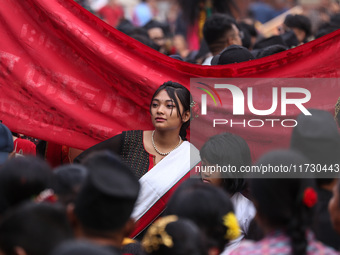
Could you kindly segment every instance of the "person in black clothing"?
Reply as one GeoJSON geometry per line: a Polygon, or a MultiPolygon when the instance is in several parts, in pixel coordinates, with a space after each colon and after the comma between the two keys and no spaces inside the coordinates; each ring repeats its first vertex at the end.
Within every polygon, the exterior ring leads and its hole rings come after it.
{"type": "Polygon", "coordinates": [[[119,157],[108,151],[102,151],[100,152],[95,152],[87,157],[83,163],[88,170],[88,175],[74,203],[74,207],[69,206],[68,212],[70,219],[73,219],[73,224],[75,235],[79,238],[84,238],[95,243],[105,246],[114,252],[120,254],[125,243],[125,239],[132,231],[134,227],[134,220],[130,217],[138,196],[140,186],[137,179],[130,168],[123,164],[119,157]]]}

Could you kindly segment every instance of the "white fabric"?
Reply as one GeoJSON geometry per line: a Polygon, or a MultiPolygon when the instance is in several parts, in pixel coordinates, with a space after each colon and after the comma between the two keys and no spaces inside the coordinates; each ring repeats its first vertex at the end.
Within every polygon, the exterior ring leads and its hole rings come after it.
{"type": "Polygon", "coordinates": [[[252,202],[244,196],[239,192],[236,192],[231,198],[231,200],[234,206],[236,216],[243,234],[247,234],[248,232],[249,225],[251,221],[255,216],[256,212],[256,210],[252,202]]]}
{"type": "Polygon", "coordinates": [[[213,56],[209,56],[211,57],[207,57],[202,64],[203,65],[209,65],[210,66],[211,65],[211,61],[213,58],[213,56]]]}
{"type": "Polygon", "coordinates": [[[235,214],[238,220],[241,229],[241,233],[240,237],[232,241],[226,246],[224,250],[220,255],[227,255],[236,248],[238,247],[241,241],[248,232],[250,221],[255,217],[256,211],[256,210],[252,202],[241,194],[240,192],[236,192],[231,198],[235,211],[235,214]]]}
{"type": "Polygon", "coordinates": [[[140,178],[141,189],[133,212],[132,217],[136,220],[140,219],[161,197],[165,194],[183,177],[200,161],[199,152],[193,145],[186,141],[184,141],[180,146],[165,157],[155,166],[140,178]]]}

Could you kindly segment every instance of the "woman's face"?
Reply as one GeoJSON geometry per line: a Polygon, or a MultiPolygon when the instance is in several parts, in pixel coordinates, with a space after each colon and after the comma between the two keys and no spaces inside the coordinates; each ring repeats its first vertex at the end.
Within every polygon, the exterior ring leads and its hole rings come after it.
{"type": "Polygon", "coordinates": [[[223,178],[222,180],[221,175],[217,170],[216,172],[216,165],[213,165],[208,162],[204,159],[203,158],[201,165],[202,166],[201,171],[201,177],[203,181],[204,182],[209,183],[215,186],[221,187],[223,182],[223,178]]]}
{"type": "Polygon", "coordinates": [[[154,98],[151,103],[151,115],[153,124],[156,129],[167,130],[176,130],[176,129],[180,130],[182,124],[190,118],[190,112],[188,116],[188,111],[183,114],[183,107],[179,100],[177,100],[179,105],[179,110],[176,106],[174,100],[170,98],[166,90],[161,90],[154,98]],[[178,113],[178,112],[182,112],[182,120],[178,113]]]}
{"type": "Polygon", "coordinates": [[[338,184],[335,184],[333,188],[333,196],[329,202],[328,209],[330,214],[331,220],[333,227],[338,234],[340,234],[340,204],[339,197],[338,184]]]}

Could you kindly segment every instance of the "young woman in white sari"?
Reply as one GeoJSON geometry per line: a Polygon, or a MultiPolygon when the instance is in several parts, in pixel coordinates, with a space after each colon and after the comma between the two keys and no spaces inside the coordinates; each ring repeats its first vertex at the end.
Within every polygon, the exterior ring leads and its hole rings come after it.
{"type": "Polygon", "coordinates": [[[168,81],[159,87],[154,94],[151,101],[150,110],[154,130],[132,130],[124,132],[92,147],[80,154],[75,161],[79,162],[91,152],[101,150],[109,150],[114,152],[121,156],[125,163],[131,167],[135,174],[139,178],[141,185],[141,192],[132,216],[137,220],[137,227],[133,235],[134,236],[141,232],[148,225],[164,210],[166,202],[178,184],[189,176],[189,172],[200,160],[198,150],[186,140],[186,131],[189,126],[191,117],[190,106],[192,103],[192,98],[188,89],[176,82],[168,81]]]}

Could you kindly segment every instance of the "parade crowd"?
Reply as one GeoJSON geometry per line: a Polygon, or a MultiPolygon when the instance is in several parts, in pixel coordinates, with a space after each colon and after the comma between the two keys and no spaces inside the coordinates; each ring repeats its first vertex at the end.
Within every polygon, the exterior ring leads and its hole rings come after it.
{"type": "MultiPolygon", "coordinates": [[[[191,109],[194,105],[190,91],[182,84],[165,80],[154,93],[149,106],[153,130],[124,130],[119,134],[74,155],[70,154],[72,149],[68,148],[66,159],[51,162],[46,156],[53,144],[10,131],[4,122],[0,124],[0,255],[89,255],[142,254],[147,255],[290,254],[340,254],[340,157],[340,96],[332,113],[318,109],[308,109],[311,115],[300,114],[291,135],[289,148],[269,151],[255,161],[246,140],[237,134],[226,132],[210,137],[199,150],[189,141],[187,131],[193,118],[191,109]],[[288,177],[272,175],[268,178],[260,178],[249,175],[242,176],[206,170],[214,166],[231,166],[238,170],[245,167],[265,165],[287,167],[307,165],[321,166],[321,171],[299,172],[288,177]],[[197,167],[206,171],[193,172],[197,167]]],[[[165,1],[167,12],[157,0],[144,0],[137,4],[129,16],[120,2],[114,0],[100,1],[82,1],[77,2],[115,28],[159,52],[175,59],[199,65],[225,65],[258,59],[285,51],[326,35],[340,28],[340,4],[336,1],[327,1],[304,12],[282,16],[282,23],[272,28],[270,35],[264,35],[263,25],[297,6],[296,1],[251,1],[246,11],[237,6],[237,1],[193,0],[165,1]]],[[[60,144],[59,156],[56,149],[52,157],[59,159],[65,149],[60,144]]]]}

